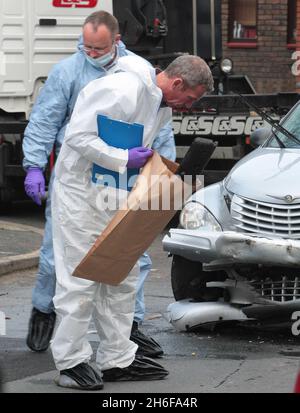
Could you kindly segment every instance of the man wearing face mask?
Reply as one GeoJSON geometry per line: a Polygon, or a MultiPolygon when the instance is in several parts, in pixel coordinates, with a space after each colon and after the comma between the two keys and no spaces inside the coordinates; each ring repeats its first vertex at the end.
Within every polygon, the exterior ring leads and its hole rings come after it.
{"type": "MultiPolygon", "coordinates": [[[[54,66],[32,110],[29,123],[25,131],[23,143],[24,160],[23,165],[26,171],[25,186],[25,191],[38,205],[42,205],[42,200],[45,196],[45,186],[44,171],[53,148],[58,156],[64,138],[66,126],[70,120],[78,94],[89,82],[112,73],[117,69],[118,57],[134,54],[126,49],[120,38],[118,22],[113,15],[103,11],[98,11],[87,17],[83,26],[82,40],[78,52],[54,66]]],[[[27,344],[30,349],[37,352],[47,350],[53,332],[55,321],[55,314],[53,304],[56,279],[53,249],[51,213],[51,195],[54,173],[52,172],[48,190],[48,196],[45,214],[46,219],[44,239],[40,253],[40,259],[36,282],[33,292],[32,301],[33,307],[29,324],[27,344]]],[[[145,253],[140,262],[140,280],[138,284],[135,321],[133,326],[131,339],[139,345],[140,353],[152,357],[157,357],[163,354],[161,347],[151,338],[144,335],[138,328],[138,322],[143,320],[143,282],[149,270],[150,259],[145,253]]],[[[171,125],[167,124],[154,142],[155,149],[167,158],[174,160],[175,156],[175,145],[171,125]]],[[[140,157],[144,154],[136,154],[140,157]]]]}

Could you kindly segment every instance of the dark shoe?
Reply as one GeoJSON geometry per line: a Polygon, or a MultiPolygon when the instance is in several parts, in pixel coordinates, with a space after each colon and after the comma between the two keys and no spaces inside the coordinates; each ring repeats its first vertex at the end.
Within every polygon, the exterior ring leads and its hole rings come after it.
{"type": "Polygon", "coordinates": [[[56,316],[55,312],[51,312],[50,314],[44,313],[40,311],[33,307],[29,323],[29,328],[26,343],[29,348],[33,351],[38,352],[42,352],[47,350],[54,330],[56,316]]]}
{"type": "Polygon", "coordinates": [[[138,327],[138,323],[134,321],[133,324],[130,339],[132,341],[138,345],[137,355],[142,356],[153,358],[161,357],[164,353],[160,345],[152,338],[147,336],[140,331],[138,327]]]}
{"type": "Polygon", "coordinates": [[[102,379],[97,371],[92,368],[88,363],[81,363],[76,366],[72,368],[60,371],[60,375],[55,381],[58,386],[67,388],[71,388],[81,390],[99,390],[103,389],[103,383],[102,379]]]}
{"type": "Polygon", "coordinates": [[[132,364],[125,368],[114,368],[103,371],[103,378],[104,382],[127,381],[136,381],[157,380],[165,379],[164,378],[170,373],[160,365],[152,360],[147,358],[136,356],[136,357],[132,364]]]}

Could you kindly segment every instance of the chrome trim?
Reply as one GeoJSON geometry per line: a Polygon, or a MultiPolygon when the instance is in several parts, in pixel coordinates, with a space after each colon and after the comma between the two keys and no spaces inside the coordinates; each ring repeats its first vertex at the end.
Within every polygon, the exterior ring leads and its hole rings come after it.
{"type": "Polygon", "coordinates": [[[268,235],[273,237],[277,237],[289,239],[300,239],[300,204],[272,204],[241,197],[234,195],[231,205],[231,215],[235,226],[239,232],[245,232],[251,234],[256,234],[262,236],[268,235]]]}
{"type": "Polygon", "coordinates": [[[272,301],[281,302],[294,301],[300,299],[300,281],[298,277],[293,278],[295,279],[290,279],[291,277],[282,276],[281,280],[272,280],[268,278],[264,280],[254,281],[250,281],[250,285],[264,298],[268,299],[272,301]]]}

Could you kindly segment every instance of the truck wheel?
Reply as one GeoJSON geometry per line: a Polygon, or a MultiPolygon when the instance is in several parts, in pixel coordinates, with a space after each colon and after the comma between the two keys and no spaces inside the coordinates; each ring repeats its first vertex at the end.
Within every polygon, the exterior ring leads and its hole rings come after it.
{"type": "Polygon", "coordinates": [[[6,199],[5,200],[5,196],[3,196],[1,189],[0,191],[0,214],[5,214],[11,210],[11,202],[6,199]]]}
{"type": "Polygon", "coordinates": [[[224,292],[223,288],[216,288],[206,287],[206,281],[223,281],[227,278],[227,274],[223,271],[207,272],[203,271],[201,263],[192,261],[174,254],[173,258],[171,272],[171,282],[173,294],[176,301],[177,301],[189,298],[199,301],[214,301],[223,296],[224,292]]]}
{"type": "Polygon", "coordinates": [[[0,200],[0,214],[8,214],[6,213],[10,212],[11,208],[11,203],[7,202],[1,202],[0,200]]]}

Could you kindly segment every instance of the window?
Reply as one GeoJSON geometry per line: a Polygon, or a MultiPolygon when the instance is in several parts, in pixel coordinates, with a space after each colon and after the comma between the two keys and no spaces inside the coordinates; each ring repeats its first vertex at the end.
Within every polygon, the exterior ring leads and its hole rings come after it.
{"type": "Polygon", "coordinates": [[[295,44],[296,42],[296,10],[297,4],[296,0],[288,0],[288,19],[287,36],[288,34],[287,43],[290,44],[295,44]]]}
{"type": "Polygon", "coordinates": [[[229,42],[252,43],[256,43],[257,37],[257,0],[229,0],[229,42]]]}

